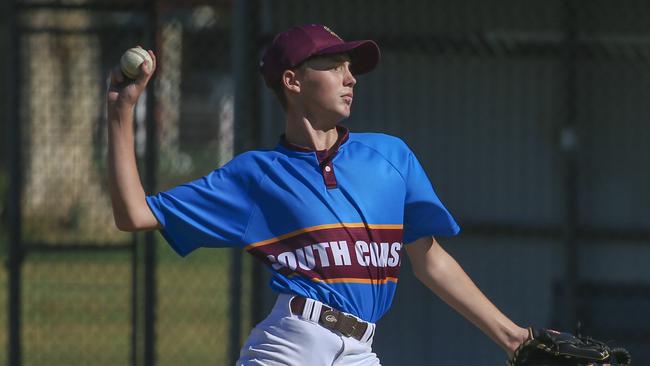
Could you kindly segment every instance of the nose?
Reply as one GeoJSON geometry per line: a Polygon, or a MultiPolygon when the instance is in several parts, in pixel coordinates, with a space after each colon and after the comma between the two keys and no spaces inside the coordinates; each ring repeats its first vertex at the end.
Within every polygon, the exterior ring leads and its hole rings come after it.
{"type": "Polygon", "coordinates": [[[353,75],[350,69],[350,63],[348,62],[346,62],[346,71],[344,79],[344,86],[348,86],[353,87],[356,83],[356,79],[353,75]]]}

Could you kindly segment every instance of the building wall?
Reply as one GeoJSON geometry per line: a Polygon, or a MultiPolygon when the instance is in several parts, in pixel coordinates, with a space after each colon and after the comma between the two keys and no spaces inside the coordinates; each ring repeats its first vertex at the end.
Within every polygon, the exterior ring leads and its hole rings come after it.
{"type": "MultiPolygon", "coordinates": [[[[325,23],[345,39],[377,39],[383,56],[377,70],[358,78],[351,118],[342,122],[353,131],[375,131],[397,135],[409,144],[425,167],[435,189],[465,231],[456,238],[440,238],[442,245],[453,255],[492,301],[519,325],[562,326],[567,312],[560,287],[566,281],[568,261],[563,233],[568,222],[574,221],[579,229],[578,283],[648,286],[650,271],[647,267],[650,221],[650,169],[649,130],[646,124],[649,76],[641,70],[650,57],[648,38],[650,29],[638,14],[649,5],[631,1],[625,9],[607,0],[582,4],[571,18],[564,2],[558,1],[498,1],[485,2],[449,1],[374,2],[372,9],[360,1],[341,2],[339,7],[326,3],[279,1],[268,2],[263,10],[262,31],[269,36],[295,23],[325,23]],[[565,47],[566,23],[571,19],[579,45],[572,57],[565,47]],[[568,160],[576,163],[570,174],[577,180],[574,192],[567,185],[568,160]],[[573,215],[568,207],[573,200],[577,209],[573,215]],[[619,241],[613,237],[634,233],[619,241]]],[[[380,321],[374,347],[386,365],[489,365],[502,363],[506,353],[416,281],[405,262],[393,309],[380,321]]],[[[266,145],[272,146],[283,129],[282,113],[270,92],[264,91],[262,106],[266,145]]],[[[617,322],[622,335],[646,309],[641,301],[639,309],[623,314],[617,322]]],[[[577,314],[587,331],[600,329],[590,314],[577,314]]]]}

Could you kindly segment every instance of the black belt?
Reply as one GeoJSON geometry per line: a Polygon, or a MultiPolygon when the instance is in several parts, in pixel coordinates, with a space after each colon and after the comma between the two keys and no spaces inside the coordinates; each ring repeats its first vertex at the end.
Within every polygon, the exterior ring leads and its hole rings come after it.
{"type": "MultiPolygon", "coordinates": [[[[323,304],[319,315],[318,316],[318,322],[323,326],[328,329],[339,332],[346,337],[351,337],[361,341],[368,327],[368,323],[360,320],[352,316],[327,306],[323,304]]],[[[293,314],[302,315],[306,302],[306,298],[299,296],[295,296],[290,301],[290,307],[293,314]]]]}

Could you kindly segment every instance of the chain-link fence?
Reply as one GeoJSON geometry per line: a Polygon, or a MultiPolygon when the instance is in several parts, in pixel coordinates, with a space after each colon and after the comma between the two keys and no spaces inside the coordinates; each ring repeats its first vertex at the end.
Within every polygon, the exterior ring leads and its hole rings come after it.
{"type": "MultiPolygon", "coordinates": [[[[157,236],[131,236],[114,230],[106,185],[105,77],[125,49],[139,43],[157,51],[159,66],[154,83],[136,111],[136,150],[146,188],[152,192],[198,177],[228,161],[235,151],[275,145],[284,125],[281,109],[255,71],[260,52],[274,34],[294,24],[325,23],[345,39],[375,39],[383,54],[378,70],[358,78],[352,117],[343,123],[353,131],[381,131],[402,137],[418,155],[437,191],[463,229],[461,236],[441,241],[496,305],[520,325],[555,326],[572,331],[579,321],[584,333],[630,347],[637,365],[650,360],[645,313],[650,310],[650,189],[649,104],[650,4],[645,1],[510,0],[314,1],[279,0],[220,2],[22,1],[17,2],[4,19],[10,32],[4,45],[7,90],[14,94],[5,107],[7,146],[1,163],[0,188],[6,192],[0,238],[10,251],[8,271],[0,270],[1,304],[18,304],[18,312],[0,310],[0,342],[22,347],[22,364],[172,364],[181,365],[224,364],[250,328],[250,317],[258,321],[272,300],[257,266],[243,262],[244,282],[236,280],[242,263],[227,250],[201,250],[182,260],[157,236]]],[[[374,347],[384,364],[488,365],[502,363],[505,355],[481,333],[416,282],[405,264],[393,309],[379,323],[374,347]]],[[[0,348],[0,357],[7,358],[15,349],[0,348]]]]}
{"type": "Polygon", "coordinates": [[[160,65],[154,82],[135,110],[135,149],[144,183],[150,194],[200,176],[231,159],[234,147],[233,118],[233,85],[230,74],[231,3],[208,2],[186,3],[90,1],[16,1],[10,9],[15,24],[10,28],[13,45],[5,47],[16,54],[10,69],[18,74],[11,85],[17,104],[6,129],[19,139],[11,142],[17,158],[7,162],[20,183],[8,192],[9,201],[18,200],[18,210],[11,212],[21,229],[6,242],[15,249],[10,261],[19,292],[10,292],[10,319],[20,318],[2,332],[5,345],[9,339],[10,353],[3,347],[0,357],[27,365],[209,364],[227,364],[232,328],[247,327],[248,310],[240,313],[245,317],[233,317],[230,298],[231,252],[211,251],[179,259],[158,235],[134,235],[118,232],[113,223],[106,176],[107,131],[105,111],[106,77],[127,48],[139,45],[156,50],[160,65]]]}

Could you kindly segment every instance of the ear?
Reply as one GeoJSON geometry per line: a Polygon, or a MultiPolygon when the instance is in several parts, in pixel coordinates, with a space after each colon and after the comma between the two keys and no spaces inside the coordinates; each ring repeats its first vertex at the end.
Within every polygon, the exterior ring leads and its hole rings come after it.
{"type": "Polygon", "coordinates": [[[282,77],[281,81],[284,85],[285,88],[290,92],[299,93],[300,91],[300,81],[298,80],[298,76],[296,72],[292,70],[285,70],[282,75],[282,77]]]}

